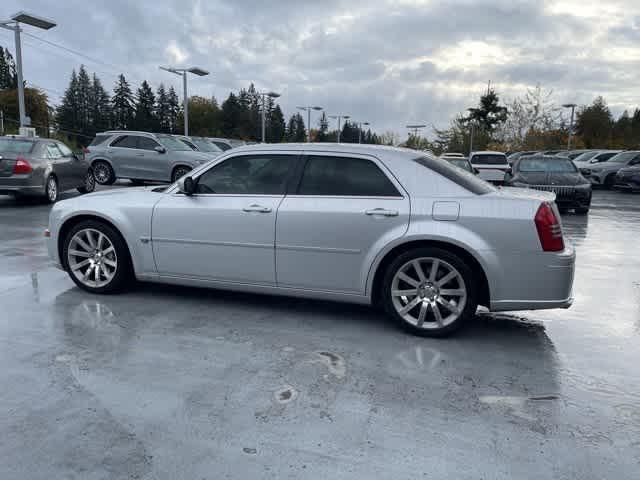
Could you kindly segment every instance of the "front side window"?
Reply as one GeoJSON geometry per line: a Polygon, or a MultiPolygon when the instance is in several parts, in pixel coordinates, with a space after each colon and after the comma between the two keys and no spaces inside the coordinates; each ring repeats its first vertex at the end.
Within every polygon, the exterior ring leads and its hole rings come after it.
{"type": "Polygon", "coordinates": [[[193,139],[193,142],[196,146],[199,151],[210,153],[221,153],[222,151],[218,146],[211,142],[207,140],[203,139],[193,139]]]}
{"type": "Polygon", "coordinates": [[[126,135],[118,138],[111,144],[112,147],[129,148],[133,148],[133,149],[137,148],[137,141],[136,136],[126,135]]]}
{"type": "Polygon", "coordinates": [[[70,149],[65,145],[61,143],[58,143],[57,145],[60,150],[61,151],[63,156],[68,157],[73,156],[71,149],[70,149]]]}
{"type": "Polygon", "coordinates": [[[309,156],[298,191],[298,195],[341,196],[384,197],[397,197],[402,196],[389,179],[374,162],[365,159],[323,156],[309,156]]]}
{"type": "Polygon", "coordinates": [[[607,161],[614,156],[617,155],[617,152],[609,152],[600,155],[596,157],[597,162],[605,162],[607,161]]]}
{"type": "Polygon", "coordinates": [[[202,194],[275,195],[284,194],[287,177],[293,167],[295,156],[289,155],[259,155],[257,156],[245,156],[230,158],[210,169],[198,178],[196,192],[202,194]]]}
{"type": "Polygon", "coordinates": [[[150,138],[146,137],[138,137],[137,147],[138,149],[149,150],[155,150],[155,148],[160,146],[156,141],[150,138]]]}
{"type": "Polygon", "coordinates": [[[53,159],[61,158],[62,157],[62,153],[61,152],[56,144],[47,144],[46,149],[48,158],[53,159]]]}

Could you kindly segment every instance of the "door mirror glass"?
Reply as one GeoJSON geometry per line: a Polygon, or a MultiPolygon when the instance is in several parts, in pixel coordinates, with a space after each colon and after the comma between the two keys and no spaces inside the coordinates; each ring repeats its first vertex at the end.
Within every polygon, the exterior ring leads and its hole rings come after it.
{"type": "Polygon", "coordinates": [[[187,195],[193,195],[196,190],[196,184],[191,176],[187,176],[178,180],[178,186],[180,193],[187,195]]]}
{"type": "Polygon", "coordinates": [[[166,148],[161,146],[157,146],[153,149],[157,152],[161,154],[167,153],[166,152],[166,148]]]}

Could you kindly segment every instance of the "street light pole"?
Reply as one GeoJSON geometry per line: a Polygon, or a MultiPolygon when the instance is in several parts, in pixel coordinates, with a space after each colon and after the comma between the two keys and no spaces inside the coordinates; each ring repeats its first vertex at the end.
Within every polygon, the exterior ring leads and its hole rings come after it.
{"type": "Polygon", "coordinates": [[[311,129],[310,114],[311,110],[321,111],[324,108],[317,106],[298,106],[297,108],[300,110],[307,111],[308,122],[307,123],[307,128],[308,132],[307,137],[307,143],[311,143],[311,136],[310,138],[311,129]]]}
{"type": "Polygon", "coordinates": [[[341,119],[347,120],[351,117],[348,115],[332,115],[328,117],[330,118],[337,119],[338,126],[337,143],[340,143],[341,137],[341,119]]]}
{"type": "Polygon", "coordinates": [[[569,103],[561,105],[566,108],[571,108],[571,115],[569,131],[568,137],[567,150],[571,150],[571,144],[573,132],[573,128],[574,116],[575,108],[577,105],[573,103],[569,103]]]}
{"type": "Polygon", "coordinates": [[[358,143],[361,144],[362,136],[362,126],[367,126],[371,124],[368,122],[355,122],[358,127],[358,143]]]}
{"type": "Polygon", "coordinates": [[[182,68],[177,68],[159,66],[160,69],[183,77],[183,94],[184,116],[184,135],[189,137],[188,122],[189,124],[188,103],[187,76],[187,73],[192,73],[199,76],[204,76],[209,75],[209,72],[203,69],[198,67],[182,68]]]}
{"type": "Polygon", "coordinates": [[[6,21],[0,21],[0,27],[14,31],[16,58],[17,84],[18,94],[20,128],[25,127],[30,125],[30,119],[27,118],[25,105],[23,72],[22,67],[21,38],[20,34],[21,30],[21,23],[27,24],[41,29],[48,30],[56,26],[56,23],[47,19],[27,13],[21,11],[11,17],[11,19],[6,21]]]}
{"type": "Polygon", "coordinates": [[[265,116],[266,104],[266,97],[277,98],[281,96],[280,94],[272,91],[267,92],[260,92],[259,94],[262,98],[262,104],[261,133],[262,143],[266,143],[266,120],[265,116]]]}

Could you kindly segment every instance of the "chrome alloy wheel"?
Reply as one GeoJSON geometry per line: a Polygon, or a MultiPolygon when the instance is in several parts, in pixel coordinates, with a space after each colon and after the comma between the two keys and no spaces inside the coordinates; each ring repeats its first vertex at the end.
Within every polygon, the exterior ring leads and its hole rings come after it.
{"type": "Polygon", "coordinates": [[[97,163],[94,168],[94,177],[97,182],[102,185],[108,182],[111,175],[108,165],[103,163],[97,163]]]}
{"type": "Polygon", "coordinates": [[[58,194],[57,185],[56,179],[52,176],[50,176],[47,182],[47,197],[50,202],[55,202],[58,194]]]}
{"type": "Polygon", "coordinates": [[[102,287],[110,283],[116,273],[118,266],[118,261],[113,243],[105,234],[95,229],[89,228],[78,231],[72,238],[68,247],[67,259],[69,268],[75,277],[84,285],[95,288],[102,287]]]}
{"type": "Polygon", "coordinates": [[[437,329],[445,327],[457,320],[465,309],[467,298],[467,289],[462,276],[459,271],[450,264],[438,258],[425,257],[411,260],[398,269],[393,278],[391,286],[392,303],[398,314],[407,322],[416,327],[426,329],[437,329]]]}

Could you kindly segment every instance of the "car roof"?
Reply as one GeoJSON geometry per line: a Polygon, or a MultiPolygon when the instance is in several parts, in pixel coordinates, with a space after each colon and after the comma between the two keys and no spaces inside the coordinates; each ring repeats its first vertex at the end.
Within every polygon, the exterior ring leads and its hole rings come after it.
{"type": "Polygon", "coordinates": [[[423,155],[431,155],[427,153],[406,148],[378,145],[342,143],[281,143],[269,144],[263,143],[252,145],[245,145],[234,148],[233,152],[254,152],[263,151],[292,150],[308,152],[324,152],[354,154],[377,156],[383,154],[386,158],[391,157],[414,159],[423,155]]]}
{"type": "Polygon", "coordinates": [[[485,155],[505,155],[505,153],[504,152],[494,151],[472,151],[470,155],[482,154],[485,155]]]}
{"type": "Polygon", "coordinates": [[[112,131],[107,131],[95,134],[97,135],[95,136],[102,135],[142,135],[151,137],[155,137],[159,135],[154,133],[149,132],[129,130],[110,130],[112,131]]]}

